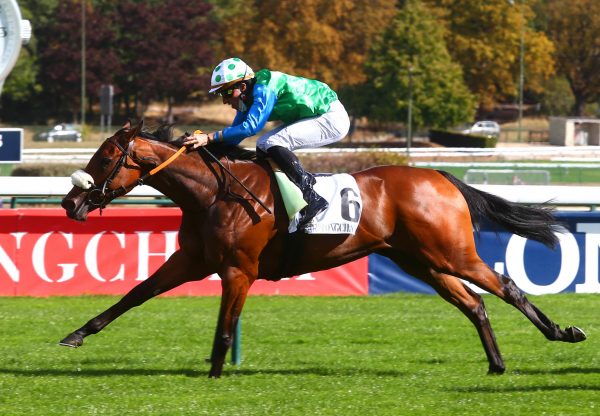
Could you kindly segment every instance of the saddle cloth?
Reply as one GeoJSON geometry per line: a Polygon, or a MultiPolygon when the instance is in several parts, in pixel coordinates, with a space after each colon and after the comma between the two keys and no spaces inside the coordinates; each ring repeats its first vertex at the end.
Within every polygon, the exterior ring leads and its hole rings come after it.
{"type": "MultiPolygon", "coordinates": [[[[355,234],[357,228],[359,223],[362,211],[362,199],[355,178],[348,174],[317,174],[314,190],[329,202],[329,206],[327,210],[316,216],[305,228],[304,232],[308,234],[355,234]]],[[[300,213],[296,213],[290,220],[288,228],[288,232],[292,233],[297,230],[297,225],[301,217],[300,213]]]]}

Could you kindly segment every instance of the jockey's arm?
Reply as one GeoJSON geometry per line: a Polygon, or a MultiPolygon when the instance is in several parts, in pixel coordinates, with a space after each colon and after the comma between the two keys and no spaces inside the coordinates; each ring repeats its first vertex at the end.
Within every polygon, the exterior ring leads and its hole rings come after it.
{"type": "Polygon", "coordinates": [[[215,142],[220,142],[237,145],[244,139],[254,135],[263,129],[269,118],[276,102],[277,98],[275,92],[270,88],[261,84],[256,84],[253,89],[253,101],[247,113],[240,112],[238,111],[231,125],[220,132],[215,132],[212,138],[215,142]]]}

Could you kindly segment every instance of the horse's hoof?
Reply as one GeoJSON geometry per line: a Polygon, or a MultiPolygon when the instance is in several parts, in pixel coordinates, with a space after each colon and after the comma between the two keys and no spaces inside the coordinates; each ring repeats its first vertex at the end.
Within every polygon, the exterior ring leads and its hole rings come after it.
{"type": "Polygon", "coordinates": [[[220,378],[222,373],[222,367],[216,366],[213,365],[210,370],[208,376],[210,378],[220,378]]]}
{"type": "Polygon", "coordinates": [[[77,348],[83,344],[83,338],[80,334],[73,333],[68,336],[59,342],[59,345],[73,348],[77,348]]]}
{"type": "Polygon", "coordinates": [[[221,373],[213,373],[212,371],[210,372],[209,373],[208,378],[211,378],[216,379],[221,377],[221,373]]]}
{"type": "Polygon", "coordinates": [[[500,375],[504,373],[505,371],[505,367],[503,366],[490,366],[488,371],[488,375],[500,375]]]}
{"type": "Polygon", "coordinates": [[[579,328],[575,326],[571,326],[573,327],[568,327],[564,330],[569,336],[569,342],[575,343],[583,341],[587,339],[587,337],[584,331],[579,328]]]}

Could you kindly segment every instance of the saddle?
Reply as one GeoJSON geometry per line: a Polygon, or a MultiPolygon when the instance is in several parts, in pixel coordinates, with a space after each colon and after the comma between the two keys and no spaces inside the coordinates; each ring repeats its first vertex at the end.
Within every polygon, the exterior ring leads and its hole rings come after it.
{"type": "MultiPolygon", "coordinates": [[[[313,187],[317,193],[328,201],[329,207],[323,212],[315,217],[303,230],[306,234],[355,234],[362,212],[362,201],[359,188],[354,177],[348,174],[322,174],[314,174],[316,181],[313,187]]],[[[301,218],[300,212],[307,204],[303,197],[301,190],[283,173],[272,159],[267,158],[278,184],[289,220],[288,233],[296,232],[301,218]]]]}

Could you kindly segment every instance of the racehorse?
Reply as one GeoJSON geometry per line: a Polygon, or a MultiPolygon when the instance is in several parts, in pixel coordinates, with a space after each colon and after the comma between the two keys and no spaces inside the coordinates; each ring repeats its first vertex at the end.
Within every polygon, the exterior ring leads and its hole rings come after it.
{"type": "Polygon", "coordinates": [[[463,279],[497,296],[523,313],[550,341],[579,342],[586,339],[585,333],[577,327],[562,329],[529,301],[510,278],[493,270],[480,259],[475,248],[474,233],[485,218],[514,233],[552,247],[557,243],[556,231],[559,225],[549,209],[522,206],[468,186],[451,175],[442,171],[402,166],[380,166],[353,173],[361,192],[364,209],[356,233],[352,235],[310,235],[299,232],[288,235],[288,218],[272,171],[267,161],[256,158],[256,153],[236,147],[214,144],[174,157],[178,147],[169,142],[171,129],[164,126],[152,133],[144,131],[142,121],[135,128],[128,123],[100,146],[84,170],[88,182],[73,187],[61,203],[69,218],[85,222],[88,212],[104,208],[111,200],[126,193],[143,181],[172,199],[182,210],[178,250],[150,277],[136,286],[118,302],[60,341],[61,345],[77,347],[82,345],[84,337],[97,333],[122,314],[153,297],[189,281],[201,280],[216,272],[222,278],[222,295],[216,331],[211,353],[209,377],[219,377],[250,287],[256,279],[278,280],[285,277],[332,268],[373,253],[388,257],[407,272],[432,286],[444,299],[458,308],[476,326],[488,360],[490,373],[504,373],[505,367],[481,297],[459,279],[463,279]],[[159,170],[167,159],[171,162],[165,169],[159,170]],[[253,190],[255,199],[249,197],[248,190],[253,190]],[[228,173],[233,174],[240,182],[234,181],[228,173]]]}

